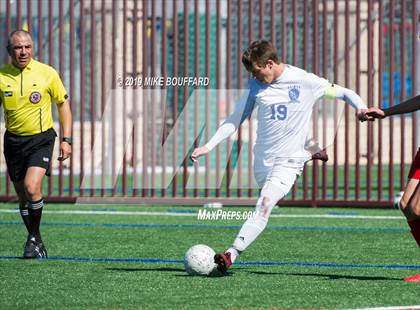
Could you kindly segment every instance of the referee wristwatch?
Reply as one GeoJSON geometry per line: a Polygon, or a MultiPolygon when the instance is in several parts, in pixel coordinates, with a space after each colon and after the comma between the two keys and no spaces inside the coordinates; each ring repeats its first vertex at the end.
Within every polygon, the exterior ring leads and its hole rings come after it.
{"type": "Polygon", "coordinates": [[[69,144],[70,145],[72,145],[72,138],[70,137],[62,137],[62,138],[61,142],[65,142],[69,144]]]}

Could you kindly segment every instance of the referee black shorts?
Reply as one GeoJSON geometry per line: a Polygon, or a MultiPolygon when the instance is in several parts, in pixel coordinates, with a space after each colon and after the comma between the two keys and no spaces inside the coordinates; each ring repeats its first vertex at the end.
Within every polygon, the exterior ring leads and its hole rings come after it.
{"type": "Polygon", "coordinates": [[[50,175],[50,166],[54,145],[55,139],[57,135],[53,128],[51,128],[46,131],[35,135],[27,136],[19,136],[6,131],[4,137],[4,153],[10,178],[14,183],[24,179],[28,168],[33,166],[38,167],[45,168],[47,177],[50,175]]]}

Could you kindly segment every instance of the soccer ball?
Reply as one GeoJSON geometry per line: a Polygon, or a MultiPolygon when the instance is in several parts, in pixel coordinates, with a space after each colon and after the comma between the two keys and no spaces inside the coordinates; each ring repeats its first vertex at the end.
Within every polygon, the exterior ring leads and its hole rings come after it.
{"type": "Polygon", "coordinates": [[[184,257],[184,264],[186,272],[191,275],[210,275],[217,270],[217,266],[214,261],[215,251],[207,245],[198,244],[200,245],[195,245],[190,248],[186,253],[184,257]]]}

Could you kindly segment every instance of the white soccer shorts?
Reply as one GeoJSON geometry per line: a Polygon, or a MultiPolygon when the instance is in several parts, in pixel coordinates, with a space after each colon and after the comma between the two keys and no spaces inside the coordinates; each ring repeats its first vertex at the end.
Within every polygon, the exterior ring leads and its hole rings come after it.
{"type": "Polygon", "coordinates": [[[254,165],[254,175],[258,185],[261,188],[263,188],[265,184],[269,182],[282,190],[285,195],[289,192],[295,182],[297,177],[303,172],[304,163],[309,159],[307,158],[291,159],[277,158],[261,159],[255,156],[254,165]]]}

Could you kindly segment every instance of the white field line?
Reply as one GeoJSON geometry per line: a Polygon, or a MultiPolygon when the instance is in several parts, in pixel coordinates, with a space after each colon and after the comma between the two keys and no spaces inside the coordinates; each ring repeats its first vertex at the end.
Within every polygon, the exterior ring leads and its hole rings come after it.
{"type": "MultiPolygon", "coordinates": [[[[50,214],[66,214],[89,215],[115,215],[119,216],[123,215],[144,216],[162,216],[185,217],[197,217],[198,213],[196,212],[192,213],[178,212],[163,212],[141,211],[117,211],[73,210],[44,210],[43,213],[50,214]]],[[[365,220],[373,219],[396,220],[403,220],[406,219],[402,216],[380,216],[358,215],[351,215],[329,214],[317,214],[319,215],[311,214],[271,214],[270,217],[273,218],[307,218],[330,219],[367,219],[365,220]]],[[[0,209],[0,213],[19,213],[19,210],[15,209],[0,209]]],[[[214,212],[218,212],[215,209],[214,212]]]]}
{"type": "MultiPolygon", "coordinates": [[[[420,309],[420,305],[414,305],[410,306],[397,306],[383,307],[365,308],[357,308],[357,310],[394,310],[413,309],[420,309]]],[[[349,309],[347,310],[351,310],[353,309],[349,309]]]]}

